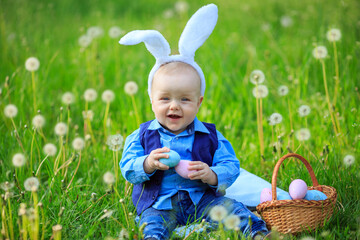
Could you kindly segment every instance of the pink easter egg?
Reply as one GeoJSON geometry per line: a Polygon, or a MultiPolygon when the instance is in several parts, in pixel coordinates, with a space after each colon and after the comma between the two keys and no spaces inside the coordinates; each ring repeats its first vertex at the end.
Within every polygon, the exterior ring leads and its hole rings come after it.
{"type": "Polygon", "coordinates": [[[294,199],[303,199],[305,196],[307,192],[307,185],[303,180],[299,179],[296,179],[292,181],[289,187],[289,193],[293,200],[294,199]]]}
{"type": "Polygon", "coordinates": [[[180,160],[180,162],[175,166],[175,170],[180,176],[184,178],[189,179],[188,175],[196,170],[193,170],[189,171],[188,169],[190,160],[180,160]]]}
{"type": "Polygon", "coordinates": [[[268,188],[264,188],[261,192],[260,199],[260,203],[266,202],[267,201],[271,201],[272,199],[272,190],[268,188]]]}

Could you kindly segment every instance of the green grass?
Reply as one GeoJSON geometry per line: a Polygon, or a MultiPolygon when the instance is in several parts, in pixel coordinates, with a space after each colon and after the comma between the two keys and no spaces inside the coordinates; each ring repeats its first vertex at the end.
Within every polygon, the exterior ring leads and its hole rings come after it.
{"type": "MultiPolygon", "coordinates": [[[[61,161],[70,159],[76,153],[75,159],[70,163],[65,177],[63,171],[54,177],[54,162],[56,157],[48,157],[44,162],[38,175],[40,186],[37,194],[44,207],[40,211],[40,238],[50,239],[53,225],[62,224],[62,239],[99,239],[108,236],[117,237],[122,228],[129,230],[131,237],[140,233],[129,213],[134,213],[130,195],[124,194],[125,181],[121,176],[117,183],[118,195],[102,181],[103,174],[108,171],[114,172],[113,152],[105,144],[103,122],[106,104],[101,101],[101,93],[107,89],[114,90],[116,97],[110,106],[109,116],[111,123],[106,130],[106,134],[121,134],[124,138],[138,127],[131,97],[124,92],[124,84],[129,81],[135,81],[140,88],[134,97],[141,122],[152,119],[153,115],[147,93],[147,76],[155,61],[143,44],[133,46],[120,46],[118,40],[108,37],[107,30],[116,24],[126,32],[137,29],[159,29],[169,42],[174,55],[177,51],[177,42],[188,19],[199,7],[211,2],[207,1],[189,2],[189,10],[182,14],[175,13],[171,19],[164,19],[164,10],[174,9],[174,2],[161,0],[151,1],[140,0],[136,1],[49,1],[0,0],[0,183],[7,181],[15,183],[17,187],[12,188],[13,197],[1,204],[1,221],[7,234],[12,224],[15,240],[20,238],[18,210],[20,203],[25,203],[29,209],[33,204],[31,193],[24,190],[24,181],[35,173],[45,157],[42,148],[48,141],[60,147],[59,139],[54,132],[55,125],[60,121],[67,122],[68,114],[67,107],[61,101],[62,96],[67,90],[74,94],[75,102],[70,105],[70,122],[68,140],[61,161]],[[66,188],[75,172],[80,156],[70,145],[76,136],[84,137],[84,121],[81,112],[85,110],[84,90],[94,87],[98,93],[97,101],[89,103],[89,108],[95,113],[91,125],[97,142],[86,141],[85,148],[81,152],[81,164],[67,193],[66,188]],[[94,40],[88,48],[82,50],[77,40],[90,26],[101,26],[104,30],[104,36],[94,40]],[[32,56],[40,59],[40,68],[35,73],[37,109],[33,110],[33,97],[31,73],[24,68],[25,60],[32,56]],[[34,138],[31,121],[39,108],[47,123],[42,129],[46,142],[37,131],[34,138]],[[24,152],[16,139],[12,122],[4,114],[4,107],[11,103],[17,106],[18,113],[14,120],[24,152]],[[27,157],[26,165],[16,169],[12,164],[12,156],[20,151],[27,157]],[[106,208],[114,211],[111,217],[99,220],[106,208]],[[92,193],[96,193],[96,199],[92,198],[92,193]],[[123,205],[118,201],[124,199],[123,205]]],[[[196,53],[196,60],[205,73],[207,87],[198,118],[203,121],[216,123],[217,127],[232,144],[242,167],[270,181],[274,165],[279,157],[288,152],[287,147],[308,159],[320,184],[336,187],[338,194],[337,211],[322,229],[294,237],[311,236],[318,239],[354,239],[359,236],[360,212],[359,164],[358,160],[360,145],[359,117],[360,81],[358,73],[360,68],[359,2],[355,0],[337,1],[318,0],[314,1],[216,1],[219,8],[219,19],[213,34],[196,53]],[[342,37],[336,44],[338,54],[340,87],[337,103],[334,107],[341,129],[341,135],[336,136],[330,119],[325,94],[321,63],[312,56],[312,51],[316,45],[325,45],[329,56],[324,60],[331,101],[333,99],[335,84],[335,71],[333,45],[326,39],[326,32],[331,28],[341,29],[342,37]],[[249,81],[250,72],[260,68],[265,74],[269,94],[263,101],[264,157],[266,161],[262,164],[257,130],[256,101],[252,94],[253,85],[249,81]],[[273,152],[272,128],[266,121],[273,112],[281,113],[283,120],[277,127],[276,136],[282,135],[282,152],[273,152]],[[307,126],[312,134],[308,141],[301,142],[290,136],[290,114],[296,131],[307,126]],[[298,107],[304,104],[311,106],[311,111],[306,120],[297,113],[298,107]],[[343,157],[348,154],[355,156],[355,163],[348,168],[343,163],[343,157]],[[281,16],[290,16],[294,23],[288,27],[283,27],[280,22],[281,16]],[[290,93],[284,97],[277,95],[279,85],[287,85],[290,93]],[[323,231],[330,231],[330,236],[322,236],[323,231]],[[266,31],[262,30],[265,25],[270,28],[266,31]],[[292,109],[289,113],[288,101],[292,109]]],[[[281,170],[278,177],[278,186],[286,189],[293,179],[300,178],[311,184],[306,168],[296,161],[288,161],[281,170]]],[[[204,239],[203,235],[193,234],[192,239],[204,239]]],[[[217,231],[205,237],[216,237],[217,231]]],[[[6,239],[6,235],[0,235],[0,239],[6,239]]],[[[226,232],[230,238],[234,233],[226,232]]]]}

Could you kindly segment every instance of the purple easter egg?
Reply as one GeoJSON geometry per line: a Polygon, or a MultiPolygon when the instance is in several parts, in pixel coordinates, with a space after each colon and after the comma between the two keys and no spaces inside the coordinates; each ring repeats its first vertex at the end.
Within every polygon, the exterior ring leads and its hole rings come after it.
{"type": "Polygon", "coordinates": [[[268,188],[264,188],[261,192],[260,199],[260,203],[266,202],[267,201],[271,201],[272,199],[272,190],[268,188]]]}
{"type": "Polygon", "coordinates": [[[196,170],[193,170],[189,171],[188,169],[190,160],[180,160],[178,164],[175,166],[175,170],[180,176],[184,178],[189,179],[188,175],[196,170]]]}
{"type": "Polygon", "coordinates": [[[307,185],[303,180],[299,179],[296,179],[292,181],[289,187],[289,193],[293,200],[294,199],[303,199],[305,196],[307,192],[307,185]]]}

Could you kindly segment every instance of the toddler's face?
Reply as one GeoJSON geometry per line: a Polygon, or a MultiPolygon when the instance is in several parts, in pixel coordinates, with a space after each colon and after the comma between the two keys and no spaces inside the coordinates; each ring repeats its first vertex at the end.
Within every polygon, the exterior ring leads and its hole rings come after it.
{"type": "Polygon", "coordinates": [[[152,109],[157,120],[172,133],[178,134],[185,130],[190,123],[194,120],[204,97],[200,95],[200,79],[195,69],[190,66],[184,68],[178,71],[167,72],[160,69],[167,66],[165,65],[158,70],[155,75],[152,84],[151,94],[152,104],[152,109]]]}

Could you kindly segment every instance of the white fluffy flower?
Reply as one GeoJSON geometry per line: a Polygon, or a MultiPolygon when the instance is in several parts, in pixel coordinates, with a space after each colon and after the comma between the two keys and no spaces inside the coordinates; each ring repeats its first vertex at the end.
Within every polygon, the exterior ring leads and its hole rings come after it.
{"type": "Polygon", "coordinates": [[[187,2],[183,1],[179,1],[175,3],[175,11],[181,14],[182,13],[187,12],[189,8],[189,4],[187,2]]]}
{"type": "Polygon", "coordinates": [[[37,129],[38,129],[42,128],[45,124],[45,118],[41,115],[39,114],[35,116],[34,117],[32,120],[32,125],[37,129]]]}
{"type": "Polygon", "coordinates": [[[14,187],[16,185],[13,183],[11,183],[7,181],[5,182],[4,182],[0,184],[0,188],[7,192],[8,191],[14,187]]]}
{"type": "Polygon", "coordinates": [[[8,104],[4,109],[4,113],[6,117],[11,118],[15,117],[17,115],[18,111],[17,107],[16,106],[12,104],[8,104]]]}
{"type": "Polygon", "coordinates": [[[31,57],[27,59],[25,63],[25,68],[29,71],[34,72],[32,71],[37,71],[40,65],[40,64],[39,60],[35,57],[31,57]]]}
{"type": "Polygon", "coordinates": [[[291,17],[289,16],[282,16],[280,20],[281,25],[284,27],[290,27],[293,23],[293,21],[291,17]]]}
{"type": "Polygon", "coordinates": [[[20,153],[18,153],[14,155],[12,159],[12,162],[15,167],[20,167],[24,166],[24,165],[26,161],[26,159],[24,155],[20,153]]]}
{"type": "Polygon", "coordinates": [[[106,103],[112,102],[114,100],[115,96],[114,92],[111,90],[105,90],[102,94],[102,100],[106,103]]]}
{"type": "Polygon", "coordinates": [[[259,84],[263,83],[265,79],[265,77],[264,73],[260,70],[255,70],[251,72],[250,77],[250,82],[256,85],[259,84]]]}
{"type": "Polygon", "coordinates": [[[124,35],[124,31],[121,28],[117,26],[114,26],[110,28],[108,32],[108,33],[110,37],[111,38],[115,38],[113,39],[119,38],[123,33],[124,35]]]}
{"type": "Polygon", "coordinates": [[[123,138],[122,135],[118,134],[114,135],[111,135],[107,138],[107,142],[106,143],[112,151],[117,151],[121,149],[122,147],[123,142],[123,138]]]}
{"type": "Polygon", "coordinates": [[[107,172],[103,175],[103,180],[106,184],[110,185],[114,183],[115,183],[115,179],[114,175],[110,172],[109,171],[107,172]]]}
{"type": "Polygon", "coordinates": [[[349,154],[350,155],[346,155],[343,160],[343,163],[346,164],[344,165],[348,167],[354,164],[355,162],[355,158],[354,156],[349,154]]]}
{"type": "Polygon", "coordinates": [[[104,212],[104,214],[98,219],[101,220],[105,218],[108,218],[112,215],[114,211],[113,210],[109,210],[105,209],[104,212]]]}
{"type": "Polygon", "coordinates": [[[341,33],[339,29],[330,29],[327,33],[326,35],[328,40],[331,42],[339,41],[341,38],[341,33]]]}
{"type": "Polygon", "coordinates": [[[328,53],[327,50],[325,46],[317,46],[312,52],[313,56],[317,59],[322,59],[326,58],[328,53]]]}
{"type": "Polygon", "coordinates": [[[62,102],[67,105],[69,105],[73,103],[75,98],[73,94],[70,92],[65,92],[62,96],[62,102]]]}
{"type": "Polygon", "coordinates": [[[312,109],[308,106],[306,105],[302,105],[298,108],[298,112],[300,116],[300,117],[304,117],[310,114],[311,110],[312,109]]]}
{"type": "Polygon", "coordinates": [[[224,226],[228,229],[236,229],[234,228],[239,227],[240,221],[240,220],[239,216],[232,214],[228,216],[224,219],[224,226]]]}
{"type": "Polygon", "coordinates": [[[301,129],[297,131],[296,131],[295,135],[298,140],[301,141],[305,141],[309,140],[311,136],[310,131],[310,130],[306,128],[303,128],[301,129]]]}
{"type": "Polygon", "coordinates": [[[55,134],[59,136],[62,136],[66,134],[67,133],[67,129],[68,129],[66,124],[62,122],[60,122],[56,124],[55,129],[55,134]]]}
{"type": "Polygon", "coordinates": [[[259,85],[255,87],[252,92],[254,96],[254,97],[259,98],[265,98],[268,94],[268,88],[264,85],[259,85]]]}
{"type": "Polygon", "coordinates": [[[83,149],[85,145],[85,141],[82,139],[84,138],[78,137],[74,139],[72,143],[73,148],[78,151],[82,150],[83,149]]]}
{"type": "Polygon", "coordinates": [[[82,35],[78,40],[79,45],[84,48],[88,47],[91,43],[92,42],[92,38],[90,36],[86,35],[82,35]]]}
{"type": "Polygon", "coordinates": [[[168,9],[164,11],[163,14],[163,15],[165,19],[169,19],[173,17],[174,15],[174,13],[172,9],[168,9]]]}
{"type": "Polygon", "coordinates": [[[82,113],[83,117],[85,120],[88,119],[91,121],[92,121],[94,116],[94,112],[91,110],[86,111],[88,112],[83,111],[82,113]]]}
{"type": "Polygon", "coordinates": [[[97,38],[102,36],[104,32],[102,28],[98,26],[91,26],[93,27],[89,27],[87,31],[87,35],[92,38],[92,39],[97,38]]]}
{"type": "Polygon", "coordinates": [[[132,81],[130,81],[126,83],[124,87],[125,93],[129,95],[133,95],[137,93],[138,89],[138,84],[137,86],[136,82],[132,81]]]}
{"type": "Polygon", "coordinates": [[[84,96],[85,100],[89,102],[91,102],[95,101],[97,97],[97,93],[95,89],[90,88],[86,90],[85,89],[84,96]]]}
{"type": "Polygon", "coordinates": [[[289,90],[287,86],[285,85],[281,85],[278,89],[278,93],[280,96],[284,96],[288,94],[289,90]]]}
{"type": "Polygon", "coordinates": [[[51,156],[55,156],[55,155],[57,152],[57,148],[54,144],[50,143],[46,143],[48,144],[44,145],[43,150],[45,154],[51,156]]]}
{"type": "Polygon", "coordinates": [[[219,222],[223,220],[228,214],[228,213],[225,207],[220,205],[215,205],[217,206],[212,207],[209,213],[210,217],[213,221],[217,221],[219,222]]]}
{"type": "Polygon", "coordinates": [[[38,189],[40,184],[39,181],[36,177],[29,177],[31,178],[27,178],[24,183],[24,186],[27,191],[37,191],[38,189]]]}
{"type": "Polygon", "coordinates": [[[282,119],[282,115],[278,113],[273,113],[269,118],[269,125],[275,125],[281,123],[283,118],[282,119]]]}

